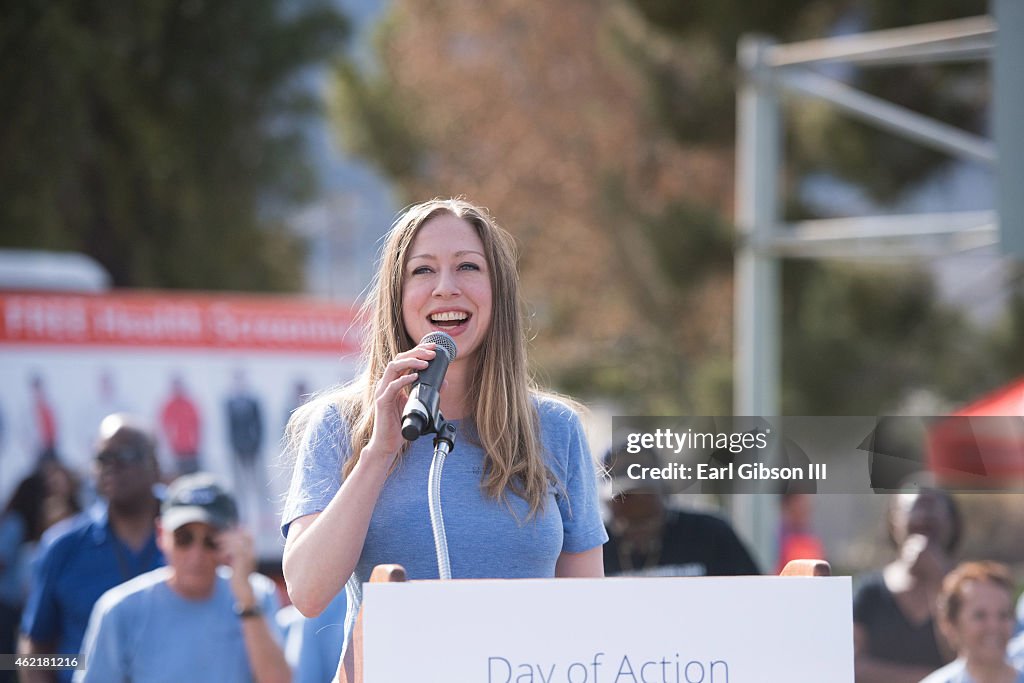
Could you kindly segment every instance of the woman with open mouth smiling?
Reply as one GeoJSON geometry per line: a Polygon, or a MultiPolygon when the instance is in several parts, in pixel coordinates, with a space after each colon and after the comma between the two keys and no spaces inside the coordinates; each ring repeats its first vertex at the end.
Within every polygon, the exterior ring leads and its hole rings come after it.
{"type": "Polygon", "coordinates": [[[938,600],[941,626],[944,634],[957,651],[958,659],[927,677],[920,683],[1024,683],[1024,674],[1016,669],[1007,658],[1007,647],[1015,628],[1014,601],[1014,583],[1007,567],[996,562],[964,562],[945,578],[938,600]]]}
{"type": "Polygon", "coordinates": [[[436,352],[433,344],[417,344],[429,332],[443,331],[453,338],[458,348],[440,395],[440,412],[459,427],[459,443],[445,465],[442,492],[444,507],[459,511],[445,518],[452,578],[526,578],[603,576],[602,545],[607,539],[600,515],[594,463],[573,405],[539,389],[529,380],[514,240],[482,209],[462,200],[434,200],[410,207],[396,222],[386,240],[373,287],[365,305],[368,327],[364,342],[364,369],[358,380],[322,395],[296,412],[288,426],[289,451],[296,463],[282,519],[286,543],[283,566],[291,600],[302,613],[312,617],[322,611],[353,574],[363,583],[377,564],[402,564],[409,579],[436,579],[439,575],[427,504],[427,483],[432,451],[429,438],[406,443],[401,434],[402,409],[408,390],[436,352]]]}

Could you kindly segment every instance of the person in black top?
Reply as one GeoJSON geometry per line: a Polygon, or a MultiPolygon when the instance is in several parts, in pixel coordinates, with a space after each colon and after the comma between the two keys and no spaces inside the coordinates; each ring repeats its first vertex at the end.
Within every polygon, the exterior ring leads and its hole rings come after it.
{"type": "Polygon", "coordinates": [[[952,555],[961,534],[960,514],[952,497],[943,490],[922,487],[918,490],[896,494],[890,500],[888,525],[891,538],[898,550],[899,556],[881,571],[866,575],[855,590],[853,604],[856,683],[916,683],[929,673],[952,660],[953,654],[939,632],[936,619],[936,603],[943,579],[952,566],[952,555]]]}
{"type": "Polygon", "coordinates": [[[612,495],[606,502],[608,514],[606,525],[610,540],[604,545],[604,564],[606,576],[678,576],[753,575],[760,574],[759,568],[728,522],[712,514],[671,508],[660,480],[637,480],[626,476],[629,465],[635,463],[648,467],[662,465],[650,450],[631,455],[617,448],[607,459],[613,487],[612,495]]]}

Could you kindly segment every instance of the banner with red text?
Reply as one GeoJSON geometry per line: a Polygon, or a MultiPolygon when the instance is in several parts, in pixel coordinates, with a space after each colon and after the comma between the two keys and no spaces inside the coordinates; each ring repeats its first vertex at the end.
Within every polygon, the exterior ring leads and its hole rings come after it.
{"type": "Polygon", "coordinates": [[[0,501],[6,501],[18,482],[46,458],[56,458],[88,479],[92,450],[100,420],[112,412],[128,411],[148,420],[158,435],[161,466],[168,478],[194,467],[216,473],[237,489],[244,516],[259,534],[262,555],[279,554],[276,512],[289,475],[280,465],[280,442],[289,413],[310,394],[353,378],[360,341],[355,308],[302,298],[229,294],[116,291],[102,294],[0,293],[0,493],[0,501]]]}

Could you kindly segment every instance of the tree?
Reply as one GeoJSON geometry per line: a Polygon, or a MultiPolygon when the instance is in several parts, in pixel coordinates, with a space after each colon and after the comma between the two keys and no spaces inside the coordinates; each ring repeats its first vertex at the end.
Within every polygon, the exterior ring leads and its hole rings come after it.
{"type": "MultiPolygon", "coordinates": [[[[912,264],[902,269],[788,261],[784,262],[783,409],[787,414],[872,414],[896,409],[911,390],[926,388],[955,403],[991,385],[992,378],[1011,366],[994,360],[999,354],[985,353],[985,333],[975,329],[962,315],[938,303],[927,273],[912,264]]],[[[681,145],[708,138],[731,142],[735,117],[736,43],[744,33],[762,33],[783,43],[834,34],[843,23],[846,30],[878,30],[985,14],[987,4],[980,0],[834,3],[817,0],[788,0],[770,5],[729,2],[672,3],[659,0],[627,0],[644,21],[620,23],[619,37],[625,53],[644,75],[651,112],[681,145]]],[[[856,183],[879,203],[896,199],[950,161],[935,152],[854,121],[831,108],[790,103],[789,117],[796,132],[787,140],[787,206],[790,217],[815,217],[799,196],[802,176],[823,171],[856,183]]],[[[987,98],[985,65],[931,65],[881,69],[854,69],[832,74],[879,97],[979,133],[983,132],[987,98]]]]}
{"type": "MultiPolygon", "coordinates": [[[[896,3],[874,0],[840,3],[823,0],[784,0],[770,4],[713,0],[679,3],[663,0],[625,0],[645,21],[623,21],[617,33],[624,50],[645,76],[649,106],[664,128],[683,144],[712,138],[731,142],[735,117],[736,45],[743,34],[760,33],[781,43],[818,38],[842,32],[888,29],[982,15],[988,10],[986,0],[912,0],[896,3]]],[[[791,111],[800,132],[786,152],[796,176],[813,171],[828,172],[857,184],[878,200],[891,201],[949,161],[947,156],[836,113],[833,109],[800,104],[791,111]]],[[[988,94],[986,64],[922,64],[883,68],[835,69],[829,74],[881,98],[980,134],[986,127],[988,94]]]]}
{"type": "Polygon", "coordinates": [[[81,251],[94,257],[111,272],[115,285],[247,289],[288,289],[299,284],[300,248],[284,228],[283,213],[312,190],[312,175],[304,160],[300,127],[303,117],[316,112],[316,104],[301,80],[304,69],[332,56],[346,36],[347,24],[327,1],[309,0],[297,4],[270,0],[151,0],[88,2],[16,0],[5,4],[0,21],[0,93],[0,222],[5,246],[81,251]]]}
{"type": "MultiPolygon", "coordinates": [[[[348,142],[392,177],[407,201],[459,193],[486,204],[517,235],[524,250],[522,264],[542,377],[575,394],[613,396],[624,409],[653,414],[730,412],[731,404],[732,303],[733,57],[739,32],[790,28],[793,18],[786,6],[807,16],[808,35],[818,35],[829,22],[828,3],[788,0],[781,9],[740,4],[569,0],[538,5],[500,0],[468,11],[458,3],[396,2],[378,37],[379,67],[369,71],[348,63],[338,71],[335,118],[348,142]]],[[[921,273],[884,275],[885,288],[868,286],[880,275],[796,266],[787,276],[787,329],[800,338],[787,346],[787,407],[830,415],[855,406],[895,407],[909,386],[944,387],[922,369],[931,362],[952,359],[948,340],[972,334],[961,319],[940,307],[921,273]],[[871,352],[903,340],[913,322],[913,338],[928,342],[921,361],[905,367],[906,354],[894,354],[884,366],[886,382],[853,397],[847,388],[878,356],[856,348],[863,342],[871,352]],[[839,348],[851,358],[832,373],[801,373],[799,356],[839,348]],[[828,326],[829,306],[856,306],[850,337],[834,340],[828,326]],[[830,298],[797,299],[802,286],[818,289],[836,277],[830,298]],[[863,317],[877,305],[895,309],[872,325],[863,317]]]]}
{"type": "Polygon", "coordinates": [[[613,44],[606,5],[578,0],[534,6],[503,0],[483,6],[433,2],[396,2],[377,37],[379,64],[371,70],[347,62],[337,70],[334,114],[340,132],[349,144],[393,178],[405,202],[441,195],[462,195],[484,204],[517,236],[523,251],[521,265],[536,343],[532,356],[542,377],[568,389],[583,384],[589,393],[630,394],[633,405],[654,402],[678,409],[684,380],[707,348],[719,349],[728,344],[728,324],[720,315],[702,316],[695,309],[712,309],[728,295],[727,275],[703,267],[694,271],[683,293],[672,275],[662,273],[650,242],[636,238],[637,230],[654,235],[675,229],[670,220],[684,220],[725,245],[727,263],[729,238],[719,217],[731,202],[729,162],[716,150],[683,150],[657,131],[641,105],[638,81],[613,44]],[[629,379],[643,374],[663,388],[640,387],[629,379]]]}

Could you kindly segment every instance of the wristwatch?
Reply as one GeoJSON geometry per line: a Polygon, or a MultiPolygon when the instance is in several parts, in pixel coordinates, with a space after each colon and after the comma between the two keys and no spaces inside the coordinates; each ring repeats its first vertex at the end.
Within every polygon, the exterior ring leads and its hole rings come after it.
{"type": "Polygon", "coordinates": [[[235,614],[240,618],[244,619],[262,616],[263,612],[262,608],[257,604],[252,605],[244,608],[237,604],[234,607],[235,614]]]}

